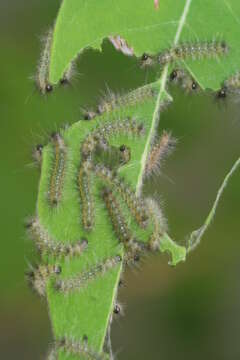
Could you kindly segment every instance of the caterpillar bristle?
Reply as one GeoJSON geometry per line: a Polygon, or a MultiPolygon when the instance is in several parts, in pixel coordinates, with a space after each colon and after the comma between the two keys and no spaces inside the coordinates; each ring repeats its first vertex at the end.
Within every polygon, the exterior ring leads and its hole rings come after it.
{"type": "Polygon", "coordinates": [[[54,153],[53,170],[51,175],[49,193],[49,201],[51,205],[52,206],[56,206],[59,204],[62,194],[64,180],[66,164],[66,148],[63,139],[59,133],[53,133],[51,137],[54,149],[54,153]]]}
{"type": "Polygon", "coordinates": [[[171,133],[167,132],[168,131],[163,131],[163,132],[158,142],[157,142],[153,145],[151,150],[149,154],[147,162],[146,161],[145,173],[144,175],[148,177],[152,175],[152,174],[156,174],[160,172],[160,170],[162,163],[167,156],[168,156],[174,151],[177,141],[176,139],[172,137],[171,133]]]}
{"type": "Polygon", "coordinates": [[[84,288],[86,287],[89,282],[94,280],[119,264],[122,260],[121,256],[119,255],[112,257],[105,260],[101,263],[99,263],[88,271],[85,271],[72,278],[64,279],[56,281],[54,285],[55,290],[61,292],[66,293],[74,291],[79,291],[84,288]]]}

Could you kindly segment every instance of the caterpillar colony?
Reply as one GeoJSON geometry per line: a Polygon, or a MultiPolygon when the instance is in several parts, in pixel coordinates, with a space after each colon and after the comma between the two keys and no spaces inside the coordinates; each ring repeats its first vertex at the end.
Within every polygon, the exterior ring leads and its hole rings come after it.
{"type": "MultiPolygon", "coordinates": [[[[78,208],[78,225],[82,230],[82,236],[76,240],[69,237],[68,241],[52,236],[47,229],[47,225],[41,223],[41,217],[38,213],[28,224],[28,232],[35,242],[42,259],[41,264],[31,269],[27,274],[29,283],[40,296],[46,296],[47,289],[66,298],[85,291],[90,285],[103,278],[120,266],[137,263],[143,254],[165,248],[164,237],[166,233],[166,221],[159,206],[154,199],[136,195],[135,190],[119,172],[130,164],[134,153],[134,148],[129,146],[128,139],[132,139],[137,143],[146,137],[145,119],[134,115],[118,116],[123,108],[133,108],[137,105],[150,101],[157,96],[157,91],[148,85],[126,94],[118,95],[110,93],[102,99],[95,110],[86,110],[85,119],[91,120],[88,124],[92,124],[77,140],[77,155],[74,162],[71,157],[73,150],[65,132],[54,133],[49,144],[45,146],[37,145],[33,156],[48,175],[44,190],[41,197],[48,214],[47,219],[59,214],[68,202],[68,197],[63,195],[69,190],[68,169],[71,168],[73,198],[78,208]],[[118,240],[115,254],[84,265],[81,271],[70,276],[66,268],[70,262],[84,257],[91,249],[91,237],[98,225],[98,207],[100,203],[114,238],[118,240]],[[104,114],[108,114],[108,119],[102,120],[104,114]],[[122,138],[128,143],[118,143],[122,138]]],[[[196,59],[225,55],[229,49],[224,41],[211,41],[213,42],[184,43],[154,55],[144,53],[139,60],[141,67],[160,66],[189,58],[196,59]]],[[[88,333],[84,339],[73,339],[67,335],[62,338],[57,338],[48,355],[48,360],[57,359],[60,352],[91,359],[110,359],[108,354],[94,352],[88,342],[88,333]]],[[[163,161],[167,155],[171,153],[176,143],[172,134],[164,130],[159,139],[152,143],[147,159],[143,176],[148,177],[159,172],[163,161]]],[[[52,91],[53,87],[49,81],[49,67],[52,38],[52,30],[50,30],[46,38],[39,64],[36,80],[37,86],[42,94],[52,91]]],[[[183,69],[176,67],[169,76],[169,82],[179,83],[187,92],[198,89],[198,83],[183,69]]],[[[219,97],[239,89],[240,77],[238,72],[223,83],[219,97]]],[[[71,63],[61,79],[61,83],[69,83],[75,63],[71,63]]],[[[118,314],[121,308],[114,299],[111,312],[118,314]]]]}

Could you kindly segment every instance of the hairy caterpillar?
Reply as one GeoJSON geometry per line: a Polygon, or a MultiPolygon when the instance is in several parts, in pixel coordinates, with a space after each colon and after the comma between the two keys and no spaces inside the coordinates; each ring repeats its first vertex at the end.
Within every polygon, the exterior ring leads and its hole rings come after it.
{"type": "Polygon", "coordinates": [[[119,192],[124,200],[136,221],[142,229],[147,226],[149,218],[147,212],[146,205],[145,207],[144,201],[141,197],[137,197],[133,191],[124,181],[124,180],[116,176],[111,170],[107,168],[103,165],[96,165],[93,169],[97,175],[110,184],[116,192],[119,192]]]}
{"type": "Polygon", "coordinates": [[[165,157],[172,153],[175,147],[176,143],[176,139],[172,137],[171,133],[169,133],[165,131],[164,130],[158,142],[153,145],[148,157],[148,159],[146,163],[145,171],[144,175],[147,176],[158,173],[160,169],[161,164],[165,157]]]}
{"type": "Polygon", "coordinates": [[[46,283],[50,276],[55,275],[59,275],[62,271],[60,266],[56,265],[39,265],[38,267],[26,273],[26,275],[28,279],[29,285],[41,296],[45,296],[46,284],[46,283]]]}
{"type": "Polygon", "coordinates": [[[78,183],[81,200],[82,210],[82,220],[83,226],[85,230],[92,230],[94,223],[94,208],[92,192],[91,185],[91,164],[89,161],[85,161],[81,166],[79,172],[78,179],[78,183]]]}
{"type": "Polygon", "coordinates": [[[116,234],[119,241],[125,244],[131,241],[132,237],[133,237],[129,228],[128,227],[124,218],[121,211],[120,206],[112,192],[106,188],[104,188],[103,191],[102,196],[109,214],[112,224],[114,230],[116,234]]]}
{"type": "Polygon", "coordinates": [[[79,240],[74,243],[68,243],[66,244],[55,240],[50,237],[48,233],[40,224],[38,218],[34,218],[28,225],[29,232],[33,237],[35,241],[38,248],[42,254],[48,254],[52,255],[56,257],[62,257],[69,256],[69,257],[81,255],[87,247],[88,243],[87,239],[83,238],[79,240]]]}
{"type": "Polygon", "coordinates": [[[69,354],[77,356],[91,360],[109,360],[109,358],[107,354],[103,353],[98,354],[93,351],[88,345],[88,341],[87,336],[82,342],[72,339],[65,337],[61,339],[56,341],[54,347],[50,352],[47,358],[47,360],[57,360],[58,358],[57,353],[60,349],[68,354],[69,354]]]}
{"type": "Polygon", "coordinates": [[[50,92],[53,90],[53,86],[49,83],[49,71],[50,55],[52,43],[53,30],[51,29],[50,29],[47,34],[45,38],[45,42],[42,50],[36,76],[35,78],[37,87],[42,94],[45,94],[50,92]]]}
{"type": "Polygon", "coordinates": [[[229,78],[223,82],[221,89],[217,92],[217,97],[220,98],[224,98],[229,94],[239,94],[240,92],[240,73],[239,71],[237,72],[229,78]]]}
{"type": "Polygon", "coordinates": [[[160,241],[161,237],[167,229],[167,226],[166,221],[163,215],[161,210],[154,199],[150,198],[149,197],[146,201],[149,211],[152,219],[153,217],[154,226],[154,230],[150,237],[148,244],[148,246],[149,250],[153,251],[157,251],[159,249],[160,241]]]}
{"type": "Polygon", "coordinates": [[[63,183],[65,172],[66,152],[66,148],[63,140],[59,133],[56,133],[52,134],[52,140],[54,147],[54,159],[53,170],[51,176],[50,183],[49,196],[49,200],[51,205],[54,206],[58,205],[59,202],[61,198],[62,193],[63,183]]]}
{"type": "Polygon", "coordinates": [[[145,86],[121,95],[110,92],[102,98],[100,102],[97,106],[96,111],[91,110],[85,112],[84,117],[86,120],[90,120],[97,116],[97,115],[101,115],[106,112],[108,113],[113,111],[122,107],[133,106],[142,103],[147,100],[151,99],[157,95],[157,91],[149,86],[145,86]]]}
{"type": "MultiPolygon", "coordinates": [[[[49,83],[49,70],[51,50],[53,34],[53,29],[50,29],[47,33],[44,39],[44,43],[38,66],[37,72],[35,78],[36,84],[40,92],[44,95],[44,94],[52,92],[53,88],[53,85],[49,83]]],[[[75,72],[75,61],[71,61],[69,65],[64,73],[62,78],[60,80],[60,84],[62,85],[69,84],[75,72]]]]}
{"type": "Polygon", "coordinates": [[[81,152],[84,159],[92,158],[92,155],[95,150],[97,146],[104,147],[107,143],[107,139],[114,135],[120,134],[118,133],[129,135],[140,136],[144,134],[144,127],[142,123],[138,123],[135,119],[128,118],[127,119],[118,121],[110,122],[106,124],[98,126],[95,130],[89,133],[84,140],[81,147],[81,152]]]}
{"type": "Polygon", "coordinates": [[[119,264],[122,260],[121,256],[119,255],[112,257],[107,259],[101,263],[98,264],[94,267],[88,271],[83,272],[79,274],[79,275],[72,278],[61,280],[56,281],[54,286],[56,290],[62,292],[67,293],[71,291],[80,290],[86,286],[89,282],[95,279],[100,275],[102,275],[112,268],[113,268],[119,264]]]}
{"type": "Polygon", "coordinates": [[[191,92],[196,91],[199,89],[199,85],[198,84],[193,78],[193,77],[184,70],[182,69],[174,69],[171,73],[169,77],[170,82],[173,82],[178,84],[187,92],[191,92]]]}
{"type": "Polygon", "coordinates": [[[124,245],[126,252],[124,256],[124,262],[128,265],[137,262],[140,258],[139,254],[145,250],[145,245],[137,240],[135,239],[128,226],[121,210],[120,204],[118,203],[116,198],[113,194],[111,190],[103,188],[102,196],[106,206],[115,233],[119,241],[124,245]]]}
{"type": "Polygon", "coordinates": [[[192,58],[193,60],[197,59],[213,57],[223,55],[229,52],[229,48],[225,41],[221,41],[213,40],[215,41],[204,42],[188,43],[184,43],[162,51],[156,55],[152,55],[144,53],[140,59],[140,66],[144,68],[144,67],[148,67],[152,66],[159,65],[163,66],[170,63],[173,63],[179,60],[184,60],[188,58],[192,58]]]}

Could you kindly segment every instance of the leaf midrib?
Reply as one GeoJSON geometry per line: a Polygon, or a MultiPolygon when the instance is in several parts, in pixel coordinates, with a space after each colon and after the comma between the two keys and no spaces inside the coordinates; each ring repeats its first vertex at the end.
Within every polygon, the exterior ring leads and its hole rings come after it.
{"type": "MultiPolygon", "coordinates": [[[[160,88],[156,102],[156,106],[153,114],[153,118],[151,127],[145,146],[141,160],[141,169],[139,174],[137,183],[136,188],[136,194],[140,196],[142,187],[145,168],[147,160],[148,155],[153,141],[156,133],[156,128],[160,120],[160,109],[162,96],[164,91],[166,91],[166,87],[168,70],[168,65],[165,65],[163,69],[162,74],[160,80],[160,88]]],[[[179,20],[179,24],[177,30],[173,43],[173,45],[177,45],[179,41],[181,34],[183,28],[189,11],[192,0],[186,0],[186,2],[181,16],[179,20]]]]}

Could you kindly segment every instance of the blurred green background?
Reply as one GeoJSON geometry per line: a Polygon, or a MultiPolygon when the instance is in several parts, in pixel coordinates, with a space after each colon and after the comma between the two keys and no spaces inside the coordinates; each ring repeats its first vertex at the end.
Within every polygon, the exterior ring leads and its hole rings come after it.
{"type": "MultiPolygon", "coordinates": [[[[0,347],[1,359],[44,359],[47,350],[52,341],[51,329],[46,304],[35,296],[26,286],[23,273],[35,257],[33,245],[25,236],[24,221],[29,215],[34,214],[38,187],[39,171],[33,164],[31,154],[34,144],[41,142],[46,143],[50,132],[64,125],[76,122],[80,117],[82,107],[94,105],[102,91],[106,91],[107,87],[114,90],[125,90],[134,88],[151,80],[153,75],[139,70],[134,59],[127,58],[113,50],[109,44],[104,41],[102,53],[90,50],[84,52],[78,63],[79,74],[71,87],[58,89],[46,99],[38,94],[31,79],[35,72],[40,50],[40,38],[54,21],[60,4],[59,0],[46,1],[30,0],[0,0],[0,44],[1,48],[0,67],[0,136],[1,173],[0,177],[1,247],[0,347]]],[[[218,209],[215,220],[199,247],[189,258],[187,262],[174,268],[167,266],[167,256],[157,256],[148,258],[141,268],[125,272],[125,286],[120,292],[120,299],[125,307],[125,316],[114,321],[112,332],[113,346],[117,359],[174,359],[185,360],[212,359],[225,360],[240,359],[240,284],[239,280],[240,266],[240,238],[239,233],[240,193],[239,189],[240,175],[239,170],[231,180],[218,209]]],[[[187,96],[177,89],[170,89],[175,102],[162,116],[160,129],[169,129],[179,140],[176,151],[166,163],[162,174],[146,183],[145,192],[153,191],[162,204],[169,222],[170,234],[184,244],[187,234],[200,226],[210,208],[225,174],[240,154],[240,124],[239,103],[217,104],[210,92],[196,96],[187,96]]]]}

